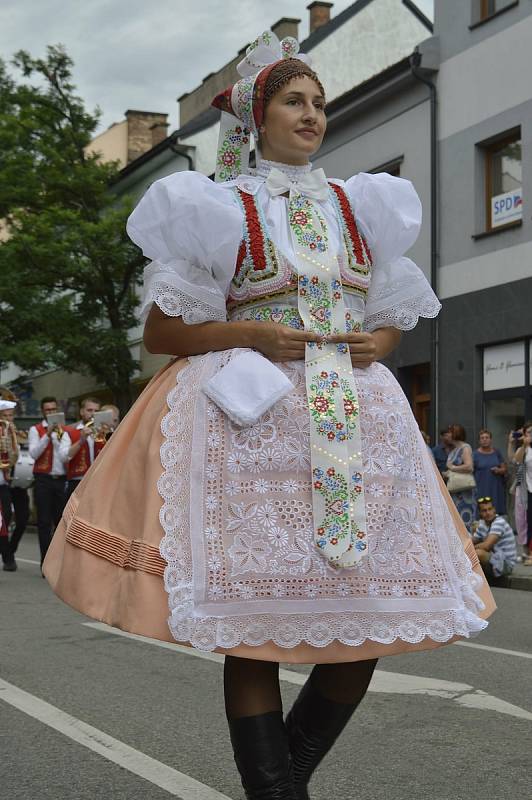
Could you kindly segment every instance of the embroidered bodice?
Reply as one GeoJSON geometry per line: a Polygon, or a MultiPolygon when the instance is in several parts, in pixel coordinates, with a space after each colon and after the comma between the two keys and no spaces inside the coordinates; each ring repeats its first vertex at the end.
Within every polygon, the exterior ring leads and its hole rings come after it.
{"type": "MultiPolygon", "coordinates": [[[[271,168],[281,169],[294,183],[311,169],[311,165],[296,167],[262,160],[252,175],[241,175],[234,181],[218,184],[197,172],[179,172],[155,182],[141,200],[128,221],[128,233],[152,262],[146,267],[141,312],[145,316],[153,301],[168,315],[181,316],[186,323],[233,319],[250,307],[273,305],[272,312],[279,321],[297,324],[291,309],[297,306],[293,266],[296,262],[288,219],[288,197],[270,195],[265,184],[271,168]]],[[[374,175],[360,173],[347,180],[331,179],[328,199],[316,203],[327,230],[329,252],[339,259],[346,307],[364,313],[366,330],[390,325],[405,330],[415,327],[419,316],[436,316],[440,306],[422,271],[404,254],[416,240],[421,222],[421,205],[411,182],[384,174],[374,175]]]]}
{"type": "MultiPolygon", "coordinates": [[[[242,180],[235,187],[235,193],[244,217],[243,236],[239,248],[235,273],[231,282],[227,299],[228,315],[232,318],[242,315],[242,309],[248,311],[251,305],[275,303],[278,314],[280,304],[296,307],[297,269],[292,260],[275,244],[261,203],[254,186],[242,180]]],[[[341,281],[344,291],[353,295],[352,304],[357,305],[363,310],[370,283],[371,255],[366,241],[359,231],[345,190],[336,183],[330,183],[328,204],[334,208],[333,230],[340,232],[339,240],[335,245],[335,254],[339,263],[341,281]]],[[[283,170],[293,185],[297,187],[298,177],[309,172],[310,165],[303,167],[287,167],[283,170]]],[[[271,168],[278,166],[273,162],[259,162],[259,178],[267,178],[271,168]]],[[[282,196],[276,199],[284,212],[288,198],[282,196]]],[[[302,235],[306,240],[319,235],[314,232],[305,231],[302,235]]],[[[321,244],[310,240],[309,247],[316,250],[321,244]]],[[[293,315],[291,320],[297,320],[297,316],[293,315]]]]}

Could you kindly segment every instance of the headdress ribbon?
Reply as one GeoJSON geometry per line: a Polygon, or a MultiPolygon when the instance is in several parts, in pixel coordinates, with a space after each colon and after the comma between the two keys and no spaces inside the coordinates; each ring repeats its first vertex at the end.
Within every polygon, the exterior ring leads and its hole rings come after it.
{"type": "Polygon", "coordinates": [[[215,173],[215,181],[227,181],[235,179],[239,174],[249,172],[250,133],[256,137],[262,120],[264,86],[269,75],[274,66],[284,59],[296,58],[310,65],[310,58],[299,52],[299,44],[294,37],[286,37],[280,41],[273,31],[265,31],[252,43],[248,46],[244,57],[237,66],[237,73],[243,77],[215,98],[211,104],[222,110],[215,173]]]}

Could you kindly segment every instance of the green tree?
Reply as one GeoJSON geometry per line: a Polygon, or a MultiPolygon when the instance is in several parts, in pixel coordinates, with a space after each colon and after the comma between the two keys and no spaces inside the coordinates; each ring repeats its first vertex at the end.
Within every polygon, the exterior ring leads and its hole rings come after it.
{"type": "Polygon", "coordinates": [[[135,325],[136,292],[145,259],[128,238],[124,226],[132,205],[111,191],[119,170],[117,163],[102,163],[86,150],[98,123],[99,112],[88,113],[72,82],[72,61],[61,46],[48,47],[46,59],[35,59],[22,50],[13,59],[17,80],[12,75],[0,60],[0,220],[0,357],[4,363],[11,361],[27,372],[55,367],[91,375],[110,390],[123,413],[132,402],[130,381],[139,364],[132,358],[128,344],[128,330],[135,325]]]}

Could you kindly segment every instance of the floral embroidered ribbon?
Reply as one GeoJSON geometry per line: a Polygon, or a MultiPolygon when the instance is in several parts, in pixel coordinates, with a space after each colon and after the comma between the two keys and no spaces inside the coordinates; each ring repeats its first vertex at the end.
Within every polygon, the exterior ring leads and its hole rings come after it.
{"type": "MultiPolygon", "coordinates": [[[[348,345],[310,342],[306,345],[305,364],[306,384],[311,426],[310,434],[313,508],[315,543],[323,555],[335,567],[354,567],[367,553],[366,519],[362,473],[362,463],[358,397],[348,345]]],[[[298,286],[298,310],[306,328],[324,336],[345,333],[347,329],[346,313],[338,261],[329,251],[327,226],[315,202],[301,194],[299,184],[290,184],[283,174],[289,194],[288,212],[293,244],[297,258],[298,286]]],[[[361,312],[357,324],[349,323],[349,330],[360,330],[363,317],[361,312]]],[[[278,186],[281,177],[274,175],[273,183],[278,186]]]]}

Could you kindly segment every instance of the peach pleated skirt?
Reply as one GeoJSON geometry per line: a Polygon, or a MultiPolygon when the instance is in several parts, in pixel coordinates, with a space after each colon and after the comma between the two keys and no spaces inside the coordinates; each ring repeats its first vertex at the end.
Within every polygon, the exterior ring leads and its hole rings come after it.
{"type": "MultiPolygon", "coordinates": [[[[172,413],[179,415],[179,408],[169,409],[169,397],[190,393],[198,397],[198,371],[191,371],[189,360],[174,360],[155,376],[124,419],[71,498],[55,533],[44,564],[44,573],[54,592],[65,602],[87,616],[132,633],[247,658],[293,663],[312,663],[362,660],[404,652],[432,649],[460,638],[459,633],[450,636],[398,637],[391,641],[382,636],[368,637],[354,645],[344,636],[316,645],[309,636],[290,647],[290,642],[252,640],[248,634],[235,643],[229,635],[224,639],[224,606],[210,602],[206,591],[204,609],[215,608],[213,612],[192,609],[190,613],[200,628],[216,617],[217,640],[202,640],[197,633],[186,636],[181,633],[193,629],[195,624],[183,622],[184,611],[177,608],[172,580],[177,584],[168,552],[168,522],[165,517],[164,489],[160,489],[163,472],[161,451],[172,413]],[[166,530],[167,546],[160,547],[166,530]]],[[[473,578],[478,630],[495,609],[494,601],[477,559],[470,539],[439,475],[430,465],[430,480],[438,482],[443,510],[473,578]]],[[[345,596],[338,590],[338,615],[346,614],[349,608],[349,594],[354,578],[350,575],[339,585],[345,596]]],[[[316,584],[310,561],[306,572],[294,561],[289,580],[316,584]]],[[[283,547],[283,535],[277,534],[280,544],[274,543],[271,525],[266,531],[270,539],[262,552],[273,553],[275,547],[283,547]]],[[[188,539],[202,536],[204,532],[191,530],[187,522],[177,535],[188,539]]],[[[239,436],[219,418],[222,439],[239,436]]],[[[251,586],[256,576],[248,572],[239,578],[239,585],[251,586]]],[[[387,380],[381,365],[377,365],[374,380],[387,380]]],[[[309,593],[307,599],[317,604],[315,618],[320,619],[320,602],[309,593]]],[[[262,491],[261,475],[254,474],[257,492],[262,491]]],[[[361,597],[358,590],[357,601],[371,605],[371,599],[361,597]]],[[[249,618],[261,618],[260,606],[257,613],[250,611],[249,618]]],[[[211,559],[215,573],[219,575],[219,564],[211,559]]],[[[282,620],[289,619],[284,602],[282,620]]],[[[217,410],[210,410],[210,416],[216,421],[217,410]]],[[[366,586],[376,584],[366,575],[366,586]]],[[[201,594],[201,586],[195,586],[195,595],[201,594]]],[[[195,463],[202,464],[200,452],[195,463]]],[[[235,554],[235,546],[225,548],[235,554]]],[[[233,613],[228,605],[228,619],[233,613]]],[[[335,578],[327,578],[331,586],[335,578]]],[[[202,565],[202,575],[208,567],[202,565]]]]}

